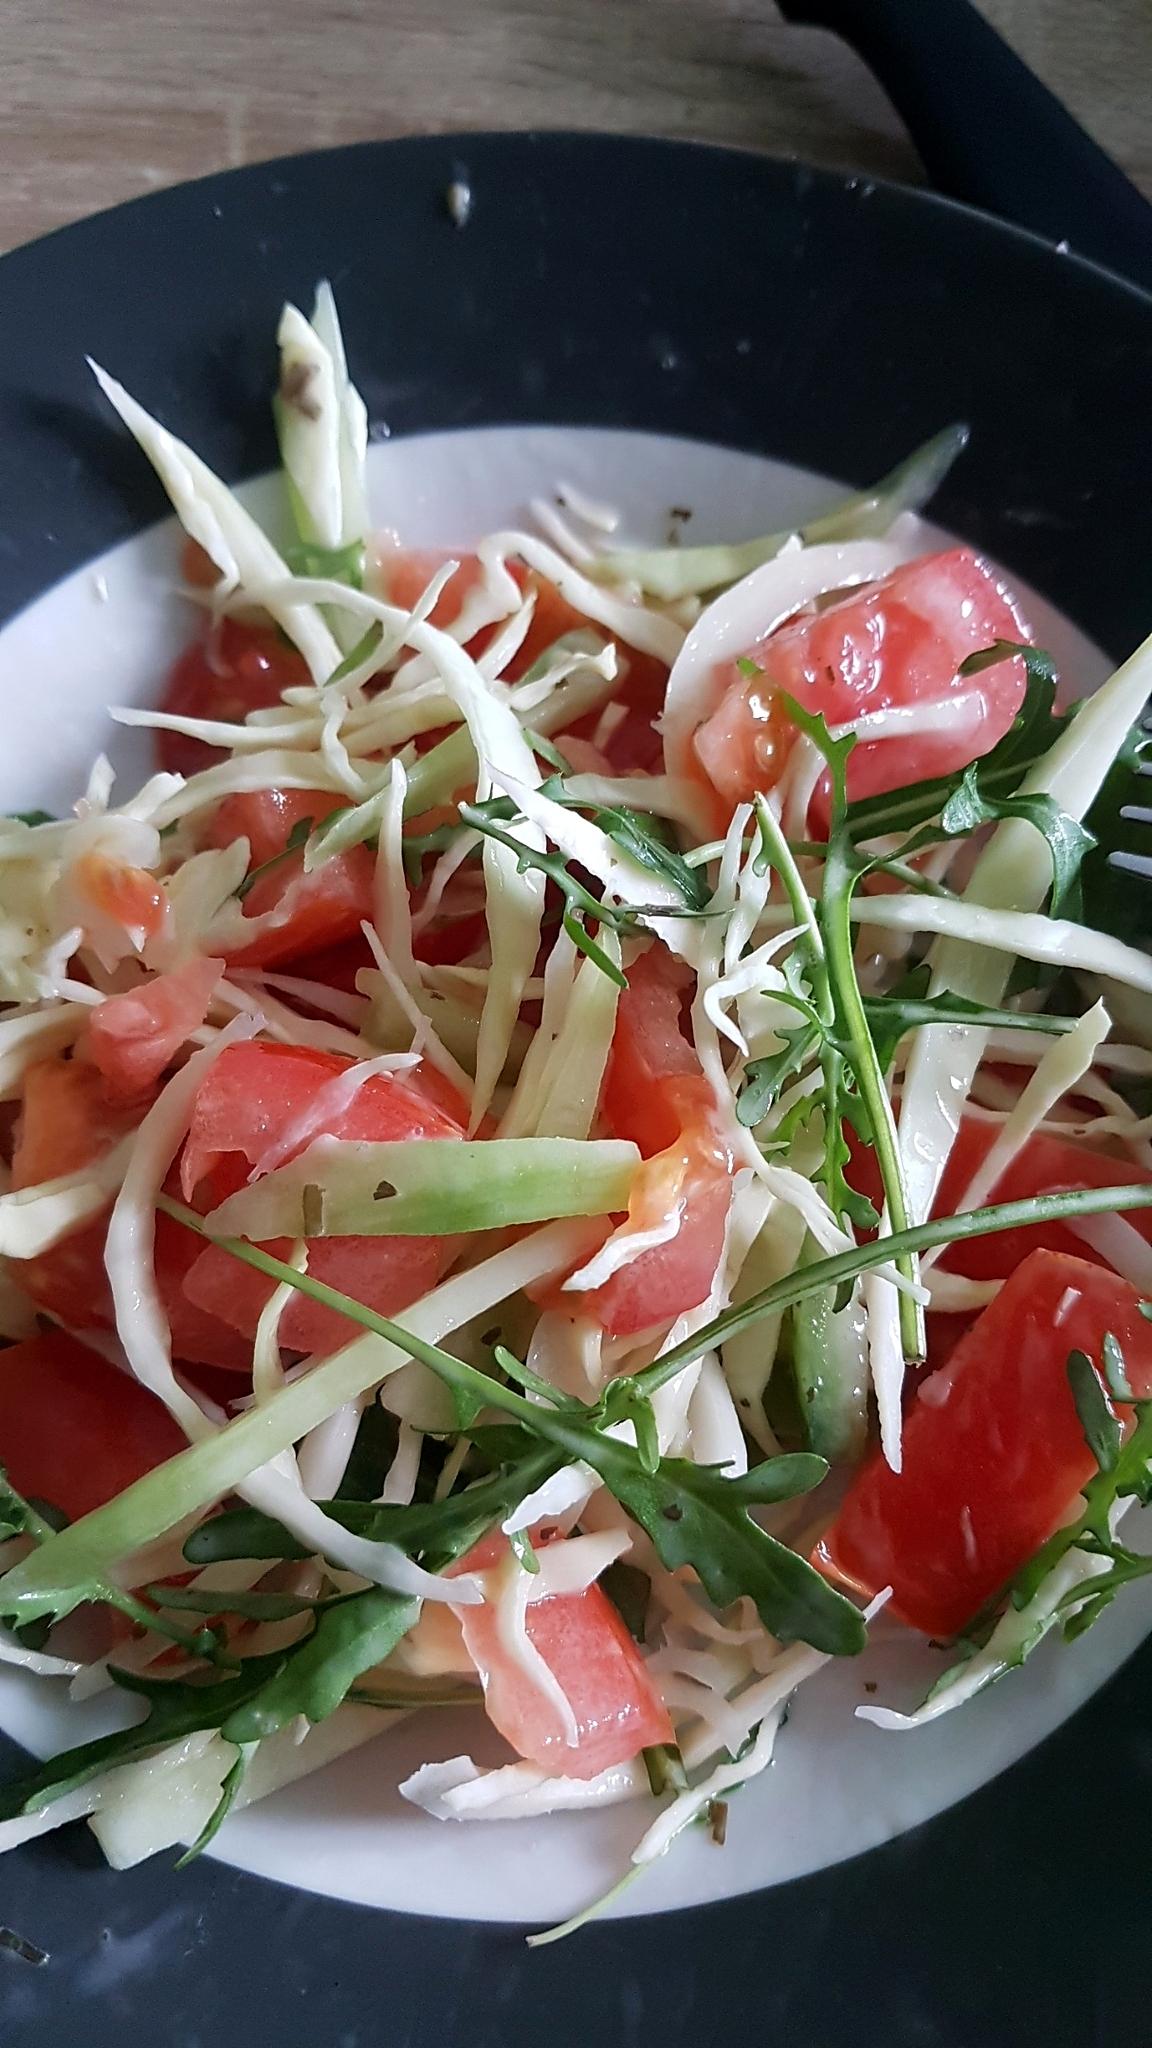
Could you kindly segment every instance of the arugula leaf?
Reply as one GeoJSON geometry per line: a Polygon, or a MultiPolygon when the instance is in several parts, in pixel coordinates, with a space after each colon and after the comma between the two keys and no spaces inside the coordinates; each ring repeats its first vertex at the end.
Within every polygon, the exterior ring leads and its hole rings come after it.
{"type": "Polygon", "coordinates": [[[810,1022],[796,1027],[777,1030],[776,1035],[783,1043],[780,1051],[748,1061],[736,1102],[736,1112],[739,1123],[747,1127],[755,1127],[767,1116],[788,1081],[803,1072],[820,1045],[822,1036],[820,1024],[810,1022]]]}
{"type": "Polygon", "coordinates": [[[1043,794],[987,797],[981,786],[979,762],[969,766],[943,808],[939,826],[946,837],[963,837],[982,826],[1010,818],[1025,819],[1047,839],[1052,862],[1053,878],[1050,906],[1051,916],[1077,916],[1079,909],[1078,877],[1082,861],[1098,842],[1082,823],[1062,811],[1051,796],[1043,794]]]}
{"type": "Polygon", "coordinates": [[[228,1591],[160,1584],[147,1588],[147,1597],[167,1608],[201,1613],[214,1616],[225,1612],[258,1622],[274,1622],[321,1610],[332,1603],[332,1599],[309,1598],[288,1593],[235,1590],[228,1591]]]}
{"type": "MultiPolygon", "coordinates": [[[[911,995],[864,996],[864,1009],[882,1071],[889,1069],[899,1044],[908,1031],[934,1025],[971,1024],[994,1029],[1020,1029],[1061,1036],[1071,1030],[1078,1020],[1069,1016],[1057,1016],[1042,1012],[1018,1011],[985,1006],[945,990],[935,996],[911,995]]],[[[926,989],[929,971],[925,962],[924,983],[926,989]]]]}
{"type": "Polygon", "coordinates": [[[17,822],[32,828],[51,823],[58,822],[54,815],[42,809],[34,809],[27,811],[8,814],[4,814],[5,822],[17,822]]]}
{"type": "MultiPolygon", "coordinates": [[[[202,1630],[192,1635],[153,1611],[143,1600],[106,1580],[94,1579],[85,1591],[88,1604],[113,1606],[138,1626],[156,1631],[185,1648],[191,1655],[219,1663],[233,1663],[213,1630],[202,1630]]],[[[0,1466],[0,1542],[19,1535],[28,1535],[38,1547],[68,1526],[68,1518],[60,1510],[44,1502],[34,1503],[17,1492],[0,1466]]],[[[31,1648],[41,1648],[53,1620],[52,1612],[42,1613],[18,1625],[15,1633],[31,1648]]]]}
{"type": "Polygon", "coordinates": [[[527,1529],[521,1528],[510,1532],[508,1539],[511,1549],[522,1569],[531,1575],[537,1575],[540,1569],[538,1557],[527,1529]]]}
{"type": "Polygon", "coordinates": [[[337,1491],[340,1501],[371,1502],[379,1496],[394,1458],[398,1442],[398,1423],[375,1397],[369,1400],[362,1413],[350,1455],[337,1491]]]}
{"type": "MultiPolygon", "coordinates": [[[[372,1540],[395,1542],[410,1555],[432,1568],[467,1550],[555,1471],[563,1460],[552,1450],[538,1446],[526,1433],[513,1439],[522,1461],[441,1500],[402,1506],[338,1499],[319,1503],[323,1512],[354,1533],[372,1540]]],[[[274,1519],[258,1510],[245,1507],[214,1515],[189,1534],[184,1546],[185,1559],[197,1565],[236,1559],[303,1559],[311,1554],[274,1519]]]]}
{"type": "Polygon", "coordinates": [[[376,620],[371,622],[328,679],[329,685],[342,683],[380,646],[384,638],[384,627],[382,621],[376,620]]]}
{"type": "Polygon", "coordinates": [[[1118,1461],[1122,1438],[1121,1424],[1090,1358],[1082,1351],[1074,1350],[1067,1360],[1067,1375],[1085,1439],[1102,1473],[1112,1473],[1118,1461]]]}
{"type": "Polygon", "coordinates": [[[1122,1349],[1112,1332],[1105,1332],[1102,1343],[1102,1367],[1109,1390],[1117,1400],[1131,1403],[1134,1399],[1132,1388],[1128,1381],[1122,1349]]]}
{"type": "Polygon", "coordinates": [[[697,916],[708,912],[689,907],[679,909],[656,905],[609,905],[575,877],[562,854],[540,851],[505,831],[488,813],[488,807],[462,803],[457,807],[463,823],[495,840],[518,856],[518,869],[522,873],[531,868],[542,873],[555,884],[564,899],[563,928],[573,944],[621,989],[628,987],[626,978],[591,937],[585,920],[612,928],[625,936],[635,933],[644,917],[697,916]]]}
{"type": "MultiPolygon", "coordinates": [[[[1102,1556],[1113,1554],[1109,1516],[1119,1502],[1130,1498],[1146,1506],[1152,1498],[1152,1400],[1136,1403],[1136,1423],[1129,1437],[1121,1439],[1118,1419],[1112,1413],[1094,1369],[1081,1353],[1073,1353],[1069,1361],[1069,1377],[1085,1436],[1098,1462],[1098,1471],[1083,1490],[1084,1510],[1079,1518],[1057,1530],[1013,1580],[1009,1592],[1013,1607],[1027,1606],[1055,1564],[1073,1548],[1089,1549],[1102,1556]],[[1095,1383],[1095,1394],[1087,1386],[1088,1372],[1095,1383]]],[[[1111,1372],[1116,1373],[1115,1352],[1112,1353],[1111,1372]]],[[[1120,1375],[1127,1382],[1121,1358],[1120,1375]]]]}
{"type": "MultiPolygon", "coordinates": [[[[838,1065],[824,1057],[825,1091],[826,1192],[837,1195],[840,1210],[857,1220],[862,1216],[861,1199],[843,1177],[848,1151],[842,1128],[845,1115],[875,1153],[892,1233],[901,1233],[909,1224],[904,1177],[893,1112],[857,978],[850,902],[863,869],[849,830],[846,785],[846,764],[856,742],[852,732],[834,741],[822,716],[812,713],[784,692],[778,698],[790,719],[818,749],[829,768],[832,802],[818,914],[827,991],[825,1015],[836,1035],[832,1043],[838,1065]]],[[[923,1310],[910,1294],[901,1292],[898,1308],[902,1346],[907,1359],[923,1358],[925,1346],[923,1310]]],[[[896,1254],[898,1270],[912,1284],[918,1276],[915,1254],[896,1254]]]]}
{"type": "Polygon", "coordinates": [[[509,797],[495,798],[480,804],[459,804],[459,815],[464,824],[494,839],[518,855],[519,870],[536,869],[553,881],[564,898],[563,928],[572,942],[622,989],[628,981],[589,936],[586,921],[607,925],[625,936],[636,931],[644,917],[691,917],[711,915],[708,906],[710,892],[704,871],[691,868],[678,851],[665,824],[625,805],[600,805],[569,793],[563,774],[554,774],[541,785],[542,793],[565,807],[583,812],[623,852],[661,880],[673,885],[684,907],[608,905],[575,876],[562,854],[537,851],[503,829],[519,815],[509,797]]]}
{"type": "MultiPolygon", "coordinates": [[[[1029,768],[1045,755],[1072,714],[1055,710],[1056,674],[1050,657],[1042,650],[1002,641],[968,658],[959,672],[964,675],[974,674],[1011,654],[1022,658],[1028,674],[1024,702],[1007,734],[979,761],[981,786],[986,797],[1014,792],[1029,768]]],[[[848,820],[856,841],[868,840],[925,823],[940,814],[959,777],[938,778],[853,802],[848,808],[848,820]]]]}
{"type": "Polygon", "coordinates": [[[599,1584],[623,1620],[630,1634],[637,1643],[643,1644],[646,1638],[648,1613],[651,1603],[651,1581],[648,1575],[639,1568],[618,1559],[601,1574],[599,1584]]]}
{"type": "Polygon", "coordinates": [[[37,1541],[45,1540],[53,1531],[51,1521],[11,1486],[4,1468],[0,1465],[0,1542],[26,1533],[37,1541]]]}
{"type": "Polygon", "coordinates": [[[1054,691],[1058,683],[1058,673],[1052,657],[1044,650],[1027,643],[1019,643],[1000,637],[987,647],[968,656],[959,666],[957,674],[965,678],[978,674],[1005,660],[1018,657],[1023,661],[1029,681],[1054,691]]]}
{"type": "Polygon", "coordinates": [[[1152,757],[1152,738],[1139,722],[1133,726],[1106,775],[1085,820],[1097,843],[1085,856],[1081,872],[1084,920],[1096,928],[1135,943],[1146,944],[1148,933],[1147,901],[1143,887],[1127,885],[1109,859],[1114,852],[1142,855],[1148,851],[1148,826],[1130,812],[1143,809],[1149,801],[1148,765],[1152,757]]]}
{"type": "Polygon", "coordinates": [[[0,1820],[41,1810],[60,1796],[91,1781],[105,1771],[136,1760],[196,1732],[218,1729],[268,1682],[283,1660],[278,1654],[250,1659],[233,1674],[213,1682],[154,1678],[109,1667],[117,1686],[146,1700],[149,1710],[139,1725],[73,1747],[0,1786],[0,1820]]]}
{"type": "Polygon", "coordinates": [[[447,823],[436,827],[423,834],[406,834],[401,842],[406,879],[413,888],[421,883],[424,860],[430,855],[439,855],[461,838],[466,828],[460,823],[447,823]]]}
{"type": "MultiPolygon", "coordinates": [[[[664,823],[627,806],[602,806],[579,803],[578,807],[588,811],[592,821],[626,854],[676,889],[688,908],[701,912],[706,909],[710,893],[704,869],[690,867],[672,842],[664,823]]],[[[572,805],[577,801],[566,796],[558,799],[572,805]]],[[[546,785],[546,793],[555,795],[555,791],[546,785]]]]}
{"type": "Polygon", "coordinates": [[[330,1604],[319,1616],[312,1634],[289,1654],[259,1689],[241,1701],[220,1725],[223,1736],[237,1745],[257,1741],[302,1715],[312,1724],[324,1719],[338,1707],[357,1678],[384,1660],[413,1626],[420,1612],[421,1601],[377,1587],[330,1604]]]}
{"type": "Polygon", "coordinates": [[[860,1611],[827,1583],[803,1558],[767,1534],[747,1513],[752,1505],[791,1497],[817,1483],[827,1470],[824,1461],[801,1453],[768,1461],[741,1478],[727,1477],[720,1467],[699,1466],[683,1459],[663,1458],[654,1472],[645,1471],[633,1448],[602,1436],[582,1453],[626,1511],[649,1536],[662,1562],[671,1570],[690,1565],[715,1605],[723,1610],[745,1595],[750,1596],[765,1627],[782,1642],[802,1640],[831,1655],[852,1655],[864,1647],[866,1632],[860,1611]]]}

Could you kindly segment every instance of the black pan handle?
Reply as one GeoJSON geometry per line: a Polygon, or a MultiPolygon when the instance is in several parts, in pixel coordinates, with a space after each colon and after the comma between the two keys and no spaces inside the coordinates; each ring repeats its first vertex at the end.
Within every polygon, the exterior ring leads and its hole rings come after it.
{"type": "Polygon", "coordinates": [[[786,20],[831,29],[857,51],[882,85],[907,127],[934,185],[945,194],[1005,217],[1053,242],[1066,241],[1074,250],[1152,290],[1152,207],[968,0],[778,0],[786,20]]]}

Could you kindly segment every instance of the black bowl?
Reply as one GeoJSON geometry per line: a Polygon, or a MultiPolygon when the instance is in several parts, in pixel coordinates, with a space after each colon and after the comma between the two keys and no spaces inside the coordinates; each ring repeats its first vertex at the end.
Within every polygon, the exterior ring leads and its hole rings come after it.
{"type": "MultiPolygon", "coordinates": [[[[1038,240],[932,196],[717,149],[613,137],[465,136],[360,146],[236,171],[135,202],[0,260],[0,620],[165,508],[139,461],[94,411],[83,355],[104,360],[231,480],[272,465],[266,397],[278,307],[331,277],[372,417],[396,432],[523,422],[632,427],[719,441],[864,484],[949,420],[968,420],[973,442],[937,500],[936,516],[1038,587],[1111,654],[1122,657],[1148,629],[1152,523],[1152,298],[1038,240]],[[474,197],[467,226],[453,225],[444,194],[463,175],[474,197]]],[[[59,2042],[78,2023],[93,2043],[113,2042],[127,2024],[159,2048],[349,2048],[452,2043],[467,2048],[770,2039],[801,2048],[1013,2048],[1147,2039],[1144,1800],[1148,1795],[1147,1649],[1053,1737],[994,1784],[887,1847],[795,1883],[715,1907],[592,1927],[567,1945],[529,1953],[516,1929],[407,1918],[329,1902],[205,1863],[174,1876],[164,1861],[117,1876],[85,1841],[49,1839],[0,1862],[0,1918],[50,1953],[42,1968],[0,1948],[0,2039],[16,2048],[59,2042]]]]}

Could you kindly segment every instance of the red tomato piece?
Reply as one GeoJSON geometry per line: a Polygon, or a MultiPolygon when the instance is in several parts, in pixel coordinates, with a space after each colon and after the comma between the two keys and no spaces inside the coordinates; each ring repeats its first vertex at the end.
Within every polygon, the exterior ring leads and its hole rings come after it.
{"type": "MultiPolygon", "coordinates": [[[[35,1064],[25,1073],[21,1111],[16,1130],[12,1162],[12,1187],[20,1189],[79,1170],[122,1139],[137,1116],[109,1102],[97,1069],[83,1061],[59,1056],[35,1064]]],[[[73,1232],[35,1258],[19,1262],[18,1282],[36,1306],[75,1328],[112,1328],[114,1319],[103,1254],[107,1215],[73,1232]]]]}
{"type": "MultiPolygon", "coordinates": [[[[321,1087],[348,1072],[355,1062],[343,1056],[304,1046],[250,1041],[229,1046],[211,1066],[197,1095],[181,1161],[181,1186],[190,1200],[202,1178],[229,1154],[240,1154],[250,1167],[264,1168],[284,1137],[313,1103],[321,1087]]],[[[330,1114],[275,1161],[282,1164],[318,1135],[379,1142],[416,1137],[457,1137],[461,1128],[452,1113],[438,1106],[431,1070],[422,1067],[413,1074],[373,1076],[363,1083],[340,1114],[330,1114]]]]}
{"type": "MultiPolygon", "coordinates": [[[[181,1184],[189,1199],[199,1188],[200,1206],[211,1207],[248,1176],[240,1167],[286,1162],[318,1135],[379,1142],[424,1137],[461,1137],[463,1128],[445,1106],[435,1080],[375,1076],[364,1083],[344,1109],[319,1102],[320,1090],[354,1065],[350,1060],[304,1047],[250,1043],[229,1047],[209,1071],[197,1099],[181,1163],[181,1184]]],[[[436,1283],[450,1250],[449,1239],[350,1237],[310,1242],[309,1273],[386,1315],[394,1314],[436,1283]]],[[[273,1284],[215,1246],[200,1250],[183,1279],[188,1301],[250,1338],[273,1284]]],[[[344,1317],[300,1295],[288,1306],[280,1322],[280,1339],[286,1348],[309,1352],[331,1349],[350,1339],[353,1328],[344,1317]]],[[[275,1242],[266,1248],[283,1257],[288,1247],[275,1242]]]]}
{"type": "Polygon", "coordinates": [[[880,711],[952,704],[955,714],[937,730],[859,740],[847,765],[848,793],[853,800],[956,771],[985,753],[1007,732],[1023,700],[1027,678],[1020,658],[1009,658],[967,679],[957,674],[963,660],[1000,639],[1025,642],[1030,636],[1013,597],[988,563],[970,549],[959,547],[900,566],[881,581],[783,625],[747,651],[764,673],[749,680],[732,663],[715,671],[710,710],[692,741],[699,770],[727,809],[775,783],[793,740],[774,695],[783,690],[836,727],[880,711]]]}
{"type": "MultiPolygon", "coordinates": [[[[132,1128],[142,1112],[139,1100],[131,1109],[110,1100],[98,1069],[85,1061],[60,1057],[35,1064],[26,1075],[12,1163],[13,1185],[21,1188],[79,1169],[117,1143],[132,1128]]],[[[108,1215],[107,1211],[33,1259],[20,1262],[18,1281],[35,1305],[73,1329],[113,1329],[116,1320],[104,1257],[108,1215]]],[[[188,1362],[216,1365],[229,1370],[250,1370],[251,1352],[232,1328],[192,1306],[183,1293],[183,1276],[199,1253],[200,1239],[162,1214],[156,1218],[155,1265],[159,1292],[169,1318],[174,1355],[188,1362]]]]}
{"type": "Polygon", "coordinates": [[[636,1178],[628,1214],[629,1227],[641,1232],[656,1227],[671,1213],[678,1219],[675,1234],[665,1243],[653,1245],[595,1289],[559,1294],[559,1301],[570,1310],[592,1316],[609,1335],[630,1336],[672,1321],[707,1299],[720,1264],[732,1191],[731,1158],[712,1132],[706,1113],[672,1145],[645,1163],[636,1178]]]}
{"type": "MultiPolygon", "coordinates": [[[[285,688],[309,683],[311,675],[302,656],[272,627],[255,627],[226,618],[186,649],[171,670],[159,707],[178,716],[241,724],[250,711],[278,705],[285,688]]],[[[179,732],[161,731],[155,736],[161,768],[188,776],[227,757],[223,751],[179,732]]],[[[208,581],[217,580],[213,570],[208,581]]]]}
{"type": "Polygon", "coordinates": [[[139,1115],[109,1101],[98,1073],[87,1062],[61,1055],[35,1063],[25,1072],[20,1119],[17,1123],[12,1161],[13,1188],[30,1187],[48,1179],[77,1171],[119,1141],[139,1115]]]}
{"type": "Polygon", "coordinates": [[[594,1317],[610,1335],[629,1335],[670,1322],[707,1299],[721,1258],[732,1189],[732,1160],[716,1129],[712,1092],[682,1027],[682,1001],[689,974],[657,944],[629,968],[629,987],[621,996],[602,1100],[603,1117],[612,1134],[635,1142],[646,1160],[635,1183],[627,1221],[636,1231],[652,1229],[673,1213],[679,1219],[673,1237],[647,1249],[596,1290],[568,1291],[553,1282],[540,1292],[546,1305],[594,1317]]]}
{"type": "Polygon", "coordinates": [[[925,1633],[945,1638],[961,1630],[1043,1544],[1096,1468],[1081,1427],[1066,1373],[1068,1355],[1078,1349],[1098,1363],[1104,1334],[1111,1332],[1123,1348],[1130,1384],[1141,1399],[1152,1394],[1152,1327],[1140,1313],[1137,1290],[1103,1267],[1054,1251],[1038,1250],[1028,1256],[953,1350],[947,1364],[924,1380],[904,1416],[902,1473],[895,1474],[877,1451],[856,1477],[816,1556],[827,1573],[869,1596],[891,1585],[893,1612],[925,1633]]]}
{"type": "MultiPolygon", "coordinates": [[[[663,705],[669,669],[655,658],[626,647],[619,648],[622,680],[615,693],[627,710],[605,741],[603,751],[616,772],[656,769],[661,761],[661,742],[654,725],[663,705]]],[[[445,560],[457,559],[461,565],[431,614],[433,624],[450,625],[459,614],[464,600],[480,580],[481,570],[477,557],[432,550],[392,550],[379,548],[378,573],[387,600],[403,607],[414,605],[445,560]]],[[[534,593],[536,602],[528,634],[504,673],[509,681],[521,680],[540,657],[567,633],[589,628],[608,634],[569,604],[545,578],[514,563],[510,569],[525,591],[534,593]]],[[[598,709],[576,723],[572,732],[586,739],[597,729],[602,711],[598,709]]],[[[471,651],[479,654],[491,639],[494,628],[485,628],[468,643],[471,651]]]]}
{"type": "Polygon", "coordinates": [[[275,860],[277,864],[255,880],[244,900],[244,915],[253,922],[253,938],[228,954],[231,965],[266,967],[292,961],[313,951],[355,939],[373,907],[374,856],[366,846],[357,846],[332,856],[307,875],[303,871],[303,850],[284,853],[293,829],[306,819],[318,824],[334,810],[347,807],[349,799],[324,792],[273,789],[230,796],[221,803],[206,829],[205,844],[224,847],[241,837],[248,838],[253,867],[275,860]]]}
{"type": "MultiPolygon", "coordinates": [[[[293,977],[313,981],[338,992],[354,995],[358,993],[357,976],[361,970],[375,968],[375,959],[370,946],[361,930],[350,938],[305,954],[293,960],[288,971],[293,977]]],[[[296,998],[295,1007],[301,1007],[304,999],[296,998]]]]}
{"type": "MultiPolygon", "coordinates": [[[[675,1740],[670,1719],[654,1688],[640,1652],[617,1610],[597,1584],[579,1594],[554,1595],[527,1605],[526,1633],[568,1700],[579,1732],[576,1746],[570,1746],[558,1708],[530,1679],[503,1642],[495,1606],[457,1608],[466,1648],[482,1680],[489,1719],[520,1756],[556,1774],[585,1780],[635,1757],[645,1748],[675,1740]]],[[[507,1551],[503,1539],[489,1539],[454,1568],[457,1572],[488,1567],[507,1551]]]]}
{"type": "Polygon", "coordinates": [[[415,606],[434,577],[447,561],[454,560],[460,565],[438,600],[430,615],[430,622],[441,627],[449,625],[457,618],[465,598],[481,579],[482,572],[479,559],[472,553],[439,549],[407,549],[385,535],[376,542],[376,575],[381,594],[386,602],[408,611],[415,606]]]}
{"type": "MultiPolygon", "coordinates": [[[[1092,1150],[1085,1145],[1047,1132],[1035,1133],[997,1180],[982,1206],[1082,1188],[1152,1183],[1152,1174],[1131,1161],[1092,1150]]],[[[1006,1279],[1033,1250],[1044,1247],[1096,1263],[1105,1263],[1069,1225],[1057,1222],[1039,1224],[960,1242],[949,1247],[941,1261],[950,1269],[976,1279],[1006,1279]]],[[[941,1218],[953,1213],[990,1148],[998,1127],[966,1117],[962,1122],[932,1212],[941,1218]]],[[[1130,1211],[1126,1219],[1148,1241],[1152,1242],[1152,1211],[1130,1211]]]]}
{"type": "Polygon", "coordinates": [[[185,1447],[185,1437],[158,1399],[140,1384],[63,1331],[53,1330],[0,1351],[0,1460],[17,1492],[59,1507],[72,1521],[96,1508],[185,1447]]]}
{"type": "Polygon", "coordinates": [[[678,1085],[689,1079],[698,1091],[701,1076],[698,1058],[683,1029],[684,1002],[692,980],[690,970],[656,943],[628,969],[628,988],[621,993],[603,1095],[604,1113],[615,1135],[632,1140],[647,1157],[676,1142],[685,1120],[678,1097],[693,1092],[678,1085]]]}
{"type": "Polygon", "coordinates": [[[111,1099],[130,1102],[148,1091],[193,1032],[203,1023],[211,997],[225,966],[220,959],[196,958],[170,973],[154,975],[137,989],[108,998],[94,1010],[83,1043],[88,1057],[101,1074],[111,1099]]]}

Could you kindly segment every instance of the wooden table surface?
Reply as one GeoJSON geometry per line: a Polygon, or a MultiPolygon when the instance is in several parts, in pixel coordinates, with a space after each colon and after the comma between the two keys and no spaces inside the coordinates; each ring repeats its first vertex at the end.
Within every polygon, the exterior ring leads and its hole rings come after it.
{"type": "MultiPolygon", "coordinates": [[[[172,182],[281,153],[381,136],[463,127],[579,127],[728,141],[905,179],[918,178],[917,160],[885,99],[860,63],[827,33],[785,27],[770,0],[51,0],[2,0],[0,7],[0,248],[9,247],[96,209],[172,182]]],[[[1152,195],[1152,5],[1149,0],[981,0],[987,14],[1146,192],[1152,195]]]]}

